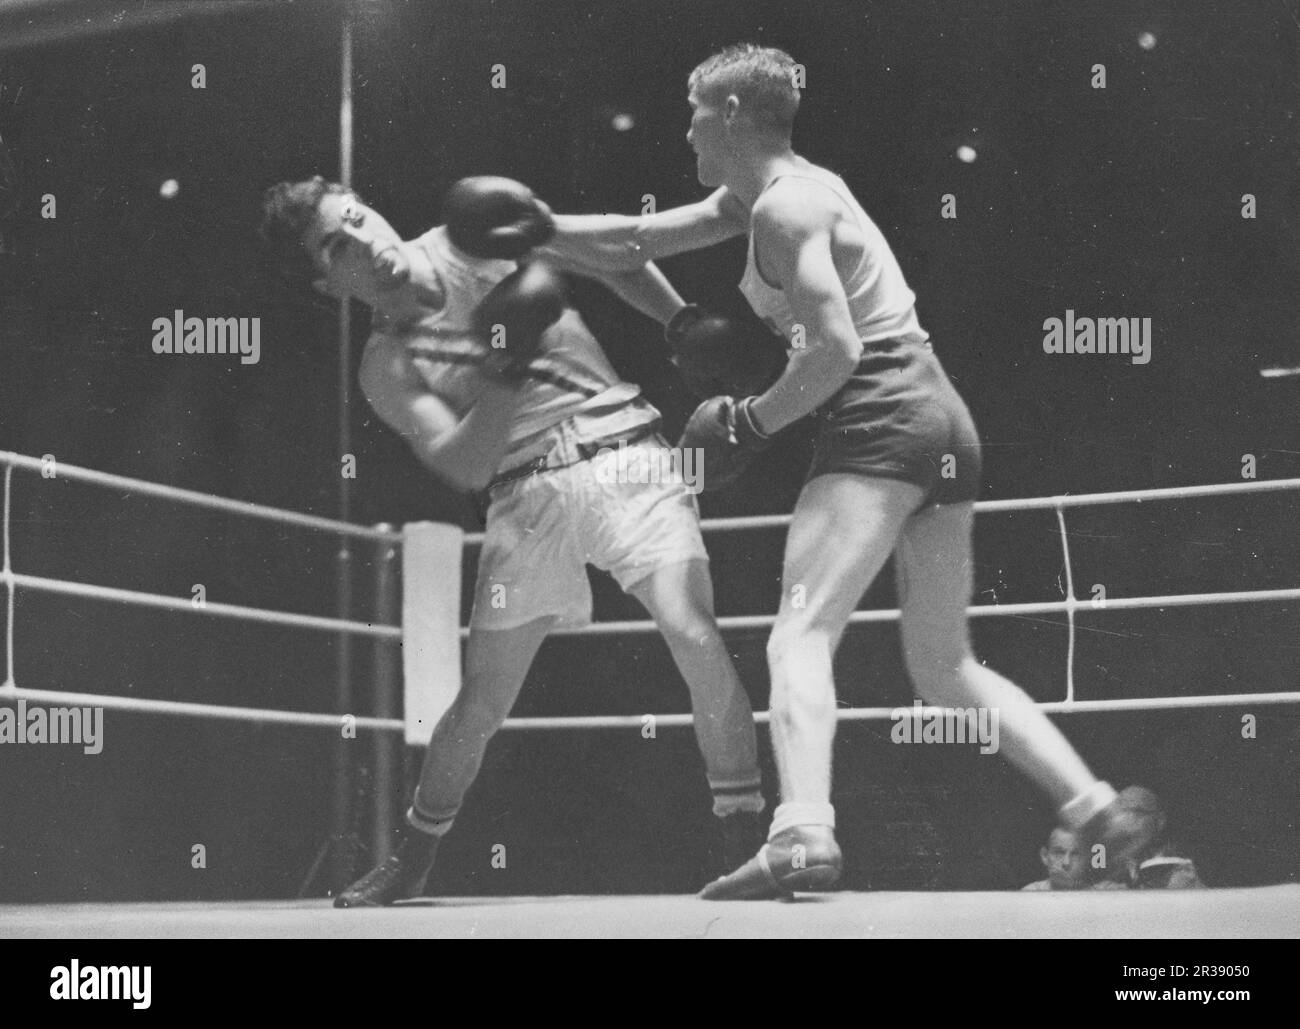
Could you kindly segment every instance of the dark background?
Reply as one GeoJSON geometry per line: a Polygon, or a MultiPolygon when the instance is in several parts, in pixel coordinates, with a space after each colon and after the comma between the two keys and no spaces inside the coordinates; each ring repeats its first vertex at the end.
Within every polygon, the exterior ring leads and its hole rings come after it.
{"type": "MultiPolygon", "coordinates": [[[[787,48],[808,70],[795,148],[842,174],[893,243],[940,356],[970,405],[985,438],[987,499],[1240,481],[1243,454],[1256,455],[1259,479],[1300,476],[1299,378],[1261,379],[1261,367],[1300,365],[1296,4],[1279,2],[1095,3],[438,2],[358,5],[355,187],[409,237],[436,223],[441,192],[467,173],[523,178],[560,211],[636,211],[650,192],[661,209],[702,196],[686,140],[688,71],[721,45],[745,39],[787,48]],[[1152,318],[1153,360],[1042,353],[1043,321],[1070,309],[1087,316],[1152,318]],[[957,195],[957,220],[939,218],[942,194],[957,195]],[[507,90],[488,88],[495,63],[507,66],[507,90]],[[1258,218],[1241,218],[1242,194],[1257,196],[1258,218]],[[1093,64],[1106,65],[1107,89],[1090,88],[1093,64]],[[953,157],[962,142],[979,152],[969,166],[953,157]],[[629,132],[610,127],[616,112],[634,116],[629,132]]],[[[331,516],[338,488],[336,315],[330,301],[286,288],[262,263],[254,234],[261,190],[279,179],[338,174],[339,4],[291,3],[0,51],[0,132],[9,160],[0,188],[0,448],[257,502],[331,516]],[[188,315],[262,318],[262,360],[153,355],[151,322],[179,307],[188,315]],[[207,89],[190,88],[192,64],[206,65],[207,89]],[[44,193],[57,196],[57,219],[39,217],[44,193]],[[158,196],[165,178],[181,183],[176,199],[158,196]]],[[[107,713],[103,755],[56,747],[0,747],[0,900],[293,896],[328,832],[330,732],[107,713]],[[208,869],[190,869],[192,844],[207,846],[208,869]]],[[[709,799],[691,733],[666,729],[652,742],[633,731],[499,736],[440,862],[434,887],[456,894],[692,890],[705,878],[709,799]],[[507,869],[489,868],[492,844],[507,844],[507,869]]],[[[12,556],[17,571],[183,596],[203,582],[210,600],[332,615],[336,540],[16,472],[12,556]]],[[[847,724],[838,738],[836,797],[852,888],[1010,887],[1040,876],[1036,853],[1052,813],[1001,761],[889,744],[886,723],[847,724]]],[[[325,635],[23,592],[17,597],[16,680],[24,687],[330,711],[336,641],[325,635]]],[[[1299,722],[1294,707],[1256,705],[1258,739],[1241,739],[1241,709],[1066,716],[1060,721],[1101,775],[1162,790],[1209,883],[1239,885],[1296,879],[1299,722]]],[[[1101,582],[1110,597],[1296,586],[1298,507],[1290,494],[1071,511],[1071,545],[1079,596],[1101,582]]],[[[1272,604],[1082,614],[1077,673],[1080,698],[1297,690],[1297,606],[1272,604]]],[[[527,715],[685,711],[687,694],[659,640],[561,639],[546,644],[516,711],[527,715]]],[[[475,520],[470,506],[433,482],[359,401],[354,408],[354,521],[475,520]]],[[[978,603],[1061,599],[1059,536],[1050,513],[980,518],[978,603]]],[[[623,375],[640,383],[675,432],[694,403],[668,364],[656,327],[592,287],[575,283],[574,296],[623,375]]],[[[1045,701],[1064,697],[1065,632],[1060,617],[979,619],[978,653],[1045,701]]],[[[721,614],[773,611],[781,540],[774,534],[710,537],[721,614]]],[[[840,697],[849,705],[910,702],[892,628],[852,629],[839,656],[840,697]]],[[[734,495],[704,498],[705,515],[789,511],[800,482],[808,435],[796,429],[734,495]]],[[[741,310],[742,241],[663,263],[684,296],[741,310]]],[[[735,654],[757,707],[767,703],[762,632],[736,634],[735,654]]],[[[643,617],[639,607],[597,576],[598,618],[643,617]]],[[[358,548],[356,615],[368,618],[368,549],[358,548]]],[[[356,644],[357,703],[367,703],[370,646],[356,644]]],[[[354,749],[361,799],[370,780],[365,735],[354,749]]],[[[863,607],[893,602],[887,574],[863,607]]]]}

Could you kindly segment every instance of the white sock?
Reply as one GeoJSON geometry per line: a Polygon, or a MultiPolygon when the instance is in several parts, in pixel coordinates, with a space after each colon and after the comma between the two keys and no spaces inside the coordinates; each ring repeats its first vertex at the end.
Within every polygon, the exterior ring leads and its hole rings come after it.
{"type": "Polygon", "coordinates": [[[730,792],[717,792],[716,787],[713,796],[713,814],[721,819],[739,812],[761,813],[765,808],[766,804],[760,790],[756,787],[751,790],[742,793],[730,792]]]}
{"type": "Polygon", "coordinates": [[[454,818],[432,819],[418,811],[413,804],[406,813],[406,822],[408,826],[422,833],[439,837],[444,836],[452,827],[454,823],[454,818]]]}
{"type": "Polygon", "coordinates": [[[822,826],[833,829],[835,825],[835,814],[833,805],[828,802],[822,803],[805,803],[783,803],[776,808],[768,837],[769,841],[782,832],[798,826],[822,826]]]}

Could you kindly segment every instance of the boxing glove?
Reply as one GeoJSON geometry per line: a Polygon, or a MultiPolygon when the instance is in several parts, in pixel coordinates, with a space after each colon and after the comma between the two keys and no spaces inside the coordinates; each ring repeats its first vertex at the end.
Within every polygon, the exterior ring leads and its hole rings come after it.
{"type": "Polygon", "coordinates": [[[696,467],[701,469],[701,492],[714,492],[728,488],[736,482],[758,454],[768,447],[770,436],[759,430],[751,414],[752,396],[739,400],[729,396],[716,396],[700,404],[690,418],[677,445],[679,450],[698,449],[701,455],[696,467]]]}
{"type": "Polygon", "coordinates": [[[451,241],[461,250],[475,257],[511,260],[519,260],[535,247],[547,242],[555,233],[554,221],[547,205],[537,198],[527,186],[507,178],[495,176],[476,176],[459,180],[448,190],[443,203],[444,218],[451,241]]]}
{"type": "Polygon", "coordinates": [[[665,338],[672,352],[672,361],[693,393],[703,398],[717,395],[746,396],[764,392],[779,378],[786,365],[785,351],[778,338],[761,330],[755,330],[729,317],[709,312],[697,305],[690,304],[678,311],[665,327],[665,338]]]}
{"type": "Polygon", "coordinates": [[[560,275],[545,264],[533,263],[518,269],[500,281],[479,304],[474,313],[474,330],[487,349],[484,366],[489,375],[508,382],[519,382],[525,377],[529,362],[538,352],[544,332],[561,317],[565,304],[564,283],[560,275]]]}

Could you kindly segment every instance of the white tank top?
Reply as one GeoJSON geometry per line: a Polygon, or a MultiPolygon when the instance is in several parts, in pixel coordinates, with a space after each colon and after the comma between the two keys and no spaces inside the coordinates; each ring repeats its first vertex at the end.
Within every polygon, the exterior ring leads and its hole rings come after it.
{"type": "MultiPolygon", "coordinates": [[[[884,235],[852,195],[840,177],[822,168],[813,168],[806,172],[782,175],[772,181],[794,178],[813,184],[805,188],[827,188],[838,197],[858,226],[864,242],[863,252],[857,266],[842,283],[860,341],[872,342],[895,337],[924,343],[929,337],[920,325],[915,310],[915,298],[884,235]]],[[[770,286],[760,277],[755,257],[754,233],[751,227],[746,268],[739,287],[758,316],[788,342],[791,338],[797,321],[782,290],[770,286]]]]}
{"type": "MultiPolygon", "coordinates": [[[[508,451],[499,470],[507,469],[547,453],[555,442],[559,425],[568,421],[576,440],[595,440],[647,424],[658,417],[658,412],[640,398],[639,386],[620,381],[601,348],[576,311],[567,307],[560,319],[545,332],[539,352],[530,363],[511,427],[508,451]]],[[[444,287],[445,306],[399,323],[375,314],[374,330],[366,349],[388,342],[401,344],[424,383],[459,415],[466,414],[479,395],[485,382],[480,370],[485,351],[471,329],[473,312],[491,289],[515,268],[514,262],[470,260],[450,243],[444,226],[438,226],[412,242],[427,254],[444,287]]]]}

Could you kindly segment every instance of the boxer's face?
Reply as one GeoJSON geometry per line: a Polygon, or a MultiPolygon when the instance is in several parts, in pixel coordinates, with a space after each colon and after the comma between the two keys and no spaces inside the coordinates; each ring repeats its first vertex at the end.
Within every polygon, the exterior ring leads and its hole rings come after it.
{"type": "Polygon", "coordinates": [[[321,199],[316,218],[305,234],[303,242],[309,256],[321,276],[316,285],[321,291],[337,297],[352,296],[366,302],[405,285],[410,279],[411,267],[398,234],[380,214],[362,203],[354,195],[330,193],[321,199]]]}
{"type": "Polygon", "coordinates": [[[686,139],[697,155],[697,176],[701,184],[707,186],[717,186],[723,184],[728,126],[726,99],[692,90],[688,98],[692,111],[692,118],[686,139]]]}
{"type": "Polygon", "coordinates": [[[1086,863],[1084,854],[1073,834],[1061,829],[1055,829],[1051,835],[1048,846],[1039,852],[1053,889],[1082,889],[1086,882],[1086,863]]]}

